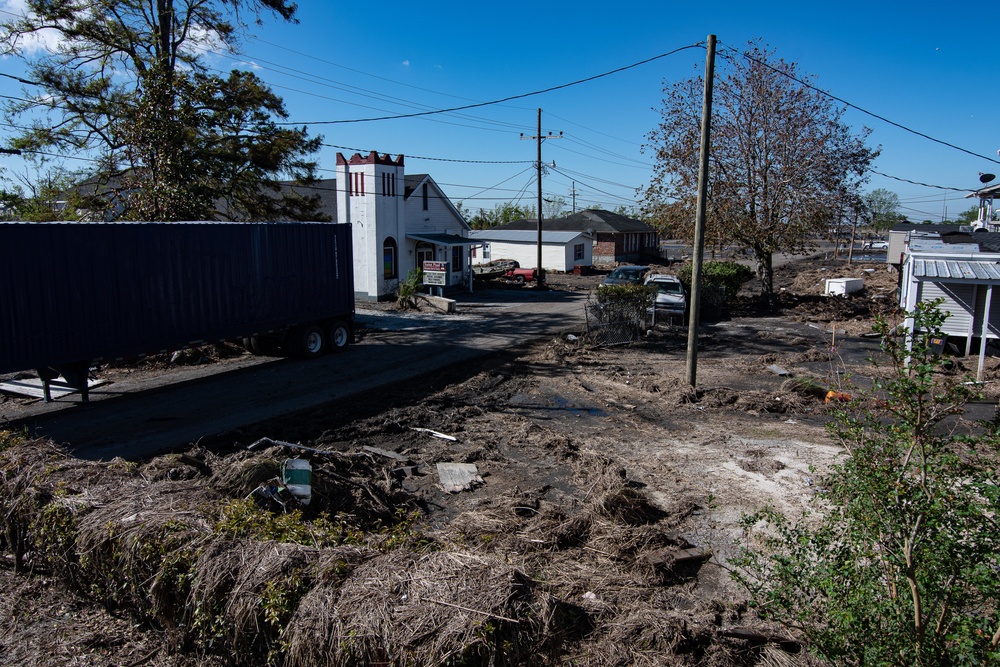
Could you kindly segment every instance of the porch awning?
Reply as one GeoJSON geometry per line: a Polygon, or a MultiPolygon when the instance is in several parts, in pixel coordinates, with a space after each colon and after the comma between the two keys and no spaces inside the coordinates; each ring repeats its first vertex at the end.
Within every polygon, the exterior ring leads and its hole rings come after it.
{"type": "Polygon", "coordinates": [[[406,238],[413,240],[426,242],[437,245],[453,246],[458,245],[479,245],[483,242],[454,234],[442,233],[425,233],[423,234],[407,234],[406,238]]]}
{"type": "Polygon", "coordinates": [[[1000,283],[1000,269],[995,260],[983,261],[932,259],[913,259],[913,278],[920,280],[927,280],[935,282],[974,281],[989,283],[1000,283]]]}

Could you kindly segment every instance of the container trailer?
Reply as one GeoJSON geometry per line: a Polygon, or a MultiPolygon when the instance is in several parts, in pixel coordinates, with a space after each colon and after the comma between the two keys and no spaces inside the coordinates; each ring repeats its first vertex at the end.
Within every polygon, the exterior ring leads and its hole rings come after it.
{"type": "Polygon", "coordinates": [[[354,295],[351,226],[345,223],[237,223],[191,222],[164,223],[0,222],[0,373],[37,370],[49,399],[48,383],[60,375],[87,400],[87,375],[93,364],[133,358],[225,340],[238,341],[257,354],[283,352],[307,358],[342,349],[353,340],[354,295]]]}

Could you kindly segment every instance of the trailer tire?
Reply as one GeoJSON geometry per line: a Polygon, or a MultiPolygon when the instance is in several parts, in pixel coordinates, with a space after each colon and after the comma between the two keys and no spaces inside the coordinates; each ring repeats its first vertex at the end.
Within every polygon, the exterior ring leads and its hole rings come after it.
{"type": "Polygon", "coordinates": [[[343,321],[338,320],[333,322],[329,328],[328,340],[333,352],[338,352],[344,350],[352,340],[352,334],[350,325],[343,321]]]}
{"type": "Polygon", "coordinates": [[[279,356],[281,351],[279,342],[274,337],[266,336],[256,335],[249,338],[250,348],[253,353],[260,356],[279,356]]]}
{"type": "Polygon", "coordinates": [[[295,356],[308,359],[318,358],[327,352],[328,344],[328,338],[326,332],[319,325],[301,325],[292,329],[289,335],[289,348],[295,356]]]}

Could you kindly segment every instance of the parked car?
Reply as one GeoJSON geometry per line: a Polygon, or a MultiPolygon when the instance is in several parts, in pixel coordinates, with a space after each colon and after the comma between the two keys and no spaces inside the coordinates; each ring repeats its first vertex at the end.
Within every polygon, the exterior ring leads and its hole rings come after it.
{"type": "Polygon", "coordinates": [[[687,296],[683,284],[677,276],[662,274],[652,274],[645,279],[645,284],[656,287],[655,308],[659,311],[664,311],[672,315],[684,315],[687,308],[687,296]]]}
{"type": "Polygon", "coordinates": [[[863,250],[880,251],[887,251],[889,246],[888,242],[884,241],[868,241],[863,244],[862,248],[863,250]]]}
{"type": "MultiPolygon", "coordinates": [[[[526,282],[534,282],[536,279],[537,268],[514,267],[502,275],[507,280],[522,284],[526,282]]],[[[544,268],[541,273],[541,279],[543,283],[545,279],[544,268]]]]}
{"type": "Polygon", "coordinates": [[[644,266],[627,265],[615,268],[602,282],[600,286],[633,284],[638,285],[643,284],[643,279],[650,270],[648,266],[644,266]]]}

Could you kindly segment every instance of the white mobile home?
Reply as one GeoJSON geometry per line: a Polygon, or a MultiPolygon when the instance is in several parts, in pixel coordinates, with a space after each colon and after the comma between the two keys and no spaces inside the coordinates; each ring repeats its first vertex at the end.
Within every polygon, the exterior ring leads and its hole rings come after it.
{"type": "MultiPolygon", "coordinates": [[[[520,230],[498,230],[476,230],[469,232],[469,238],[482,246],[473,249],[473,263],[479,264],[502,259],[515,260],[523,267],[535,267],[538,260],[538,231],[520,230]]],[[[590,267],[593,263],[593,237],[587,233],[542,231],[542,268],[550,272],[571,272],[577,267],[590,267]]]]}

